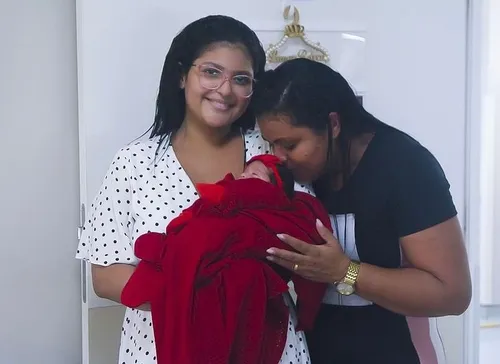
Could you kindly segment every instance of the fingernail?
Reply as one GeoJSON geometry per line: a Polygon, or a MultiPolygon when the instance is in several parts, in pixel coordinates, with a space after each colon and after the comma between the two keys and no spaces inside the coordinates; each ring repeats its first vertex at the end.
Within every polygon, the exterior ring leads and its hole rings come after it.
{"type": "Polygon", "coordinates": [[[271,256],[267,256],[266,259],[270,261],[273,261],[275,259],[271,256]]]}
{"type": "Polygon", "coordinates": [[[322,220],[316,219],[316,223],[317,227],[323,227],[324,226],[322,222],[320,221],[322,220]]]}
{"type": "Polygon", "coordinates": [[[280,240],[284,240],[284,234],[277,234],[277,236],[280,240]]]}
{"type": "Polygon", "coordinates": [[[265,251],[270,254],[274,254],[275,253],[274,249],[271,248],[265,251]]]}

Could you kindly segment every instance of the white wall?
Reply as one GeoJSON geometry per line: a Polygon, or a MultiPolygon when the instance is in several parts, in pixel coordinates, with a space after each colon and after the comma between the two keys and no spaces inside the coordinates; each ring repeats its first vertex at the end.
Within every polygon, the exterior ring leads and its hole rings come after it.
{"type": "Polygon", "coordinates": [[[3,257],[0,267],[0,364],[81,364],[81,325],[79,264],[73,259],[76,245],[76,227],[78,223],[78,168],[75,8],[74,2],[66,0],[1,0],[0,5],[0,160],[1,171],[0,186],[0,245],[3,257]]]}

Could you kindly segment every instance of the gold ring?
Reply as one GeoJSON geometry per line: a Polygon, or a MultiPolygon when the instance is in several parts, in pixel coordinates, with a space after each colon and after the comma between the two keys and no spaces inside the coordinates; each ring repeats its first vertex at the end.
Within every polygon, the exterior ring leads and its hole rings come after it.
{"type": "Polygon", "coordinates": [[[296,264],[293,266],[293,270],[296,271],[298,270],[299,266],[300,265],[296,264]]]}

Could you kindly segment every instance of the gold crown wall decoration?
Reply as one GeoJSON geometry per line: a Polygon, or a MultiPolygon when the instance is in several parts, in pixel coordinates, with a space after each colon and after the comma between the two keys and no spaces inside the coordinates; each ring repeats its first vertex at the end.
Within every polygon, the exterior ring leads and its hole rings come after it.
{"type": "MultiPolygon", "coordinates": [[[[266,51],[266,55],[267,63],[273,64],[274,63],[281,63],[290,59],[303,58],[307,58],[316,61],[327,63],[330,58],[328,52],[320,43],[311,41],[306,35],[304,26],[299,23],[300,19],[298,10],[294,7],[292,23],[285,26],[283,35],[280,41],[275,44],[270,44],[266,51]],[[310,49],[306,49],[302,48],[300,49],[292,55],[280,55],[279,50],[287,43],[289,39],[298,39],[310,49]]],[[[290,11],[291,7],[287,6],[284,10],[283,15],[285,21],[288,21],[290,17],[290,11]]]]}

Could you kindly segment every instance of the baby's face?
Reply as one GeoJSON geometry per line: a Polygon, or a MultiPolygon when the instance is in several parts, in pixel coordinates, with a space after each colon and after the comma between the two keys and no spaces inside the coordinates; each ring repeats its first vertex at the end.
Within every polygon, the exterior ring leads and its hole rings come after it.
{"type": "Polygon", "coordinates": [[[245,170],[243,172],[237,179],[257,178],[267,182],[271,182],[270,175],[273,172],[267,168],[262,162],[258,161],[255,161],[250,164],[246,166],[245,170]]]}

